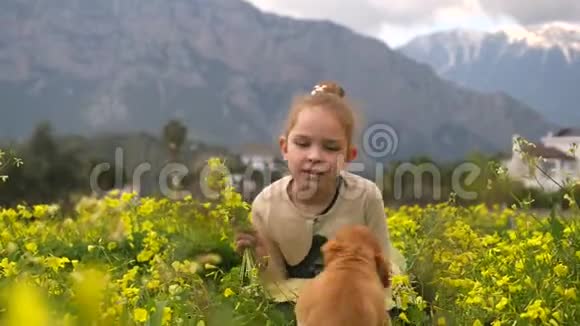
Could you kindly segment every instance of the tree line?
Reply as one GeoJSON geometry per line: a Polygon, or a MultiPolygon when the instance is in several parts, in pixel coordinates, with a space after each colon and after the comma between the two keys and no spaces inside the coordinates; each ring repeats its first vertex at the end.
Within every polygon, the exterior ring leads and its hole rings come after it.
{"type": "MultiPolygon", "coordinates": [[[[67,208],[73,207],[75,200],[81,196],[92,195],[95,191],[89,181],[91,175],[99,165],[108,164],[109,169],[98,173],[97,184],[99,190],[104,192],[131,185],[134,172],[139,165],[146,162],[151,169],[142,176],[140,194],[144,196],[160,196],[159,177],[163,168],[170,162],[181,163],[189,169],[187,174],[178,178],[168,174],[166,184],[175,191],[187,190],[195,197],[202,197],[200,174],[206,160],[213,156],[226,158],[226,164],[231,173],[243,176],[247,169],[238,156],[231,153],[226,149],[188,140],[188,128],[177,120],[169,120],[157,135],[142,133],[125,133],[88,137],[71,135],[65,136],[56,135],[50,123],[43,122],[36,126],[30,137],[22,143],[2,145],[10,148],[18,155],[19,164],[7,164],[7,154],[0,155],[0,175],[10,176],[4,182],[0,182],[0,206],[13,206],[20,204],[58,203],[67,208]],[[117,149],[121,149],[122,163],[116,162],[117,149]]],[[[410,160],[391,162],[383,169],[381,187],[386,205],[393,206],[418,204],[423,205],[453,200],[460,205],[469,205],[478,203],[512,205],[526,199],[531,207],[549,208],[555,205],[563,207],[567,205],[562,192],[548,193],[533,189],[526,189],[519,182],[506,178],[502,178],[497,175],[499,156],[473,153],[460,162],[444,163],[435,162],[428,157],[417,157],[410,160]],[[469,173],[457,174],[458,166],[470,163],[470,169],[477,167],[478,172],[475,178],[469,179],[469,173]],[[461,184],[461,190],[470,194],[469,198],[457,194],[457,184],[461,184]],[[432,170],[423,167],[436,167],[436,176],[432,170]]],[[[250,201],[265,185],[260,171],[249,175],[256,187],[245,199],[250,201]]],[[[270,182],[282,177],[282,171],[274,171],[270,182]]],[[[367,177],[377,181],[377,175],[367,177]]]]}

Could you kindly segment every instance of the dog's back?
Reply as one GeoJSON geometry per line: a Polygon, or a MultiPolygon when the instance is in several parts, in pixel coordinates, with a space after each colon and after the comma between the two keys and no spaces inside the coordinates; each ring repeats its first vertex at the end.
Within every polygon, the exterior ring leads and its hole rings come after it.
{"type": "Polygon", "coordinates": [[[322,276],[316,283],[312,283],[312,287],[303,293],[304,300],[299,300],[296,307],[296,313],[299,326],[382,326],[386,316],[386,308],[384,304],[384,293],[376,286],[348,277],[348,273],[338,277],[327,277],[329,273],[322,276]]]}
{"type": "Polygon", "coordinates": [[[348,227],[339,233],[336,240],[329,241],[324,247],[325,259],[325,269],[302,289],[296,305],[296,315],[299,326],[382,326],[386,321],[388,325],[384,288],[387,284],[379,276],[378,265],[384,264],[381,257],[380,263],[376,261],[376,257],[382,255],[378,246],[372,243],[368,237],[373,235],[361,226],[356,227],[348,227]],[[365,239],[359,239],[362,235],[365,239]]]}

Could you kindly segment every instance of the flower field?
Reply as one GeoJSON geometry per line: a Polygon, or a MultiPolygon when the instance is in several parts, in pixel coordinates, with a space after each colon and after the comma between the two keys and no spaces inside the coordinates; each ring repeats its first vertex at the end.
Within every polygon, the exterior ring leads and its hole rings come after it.
{"type": "MultiPolygon", "coordinates": [[[[41,205],[0,210],[0,325],[23,325],[293,325],[287,315],[267,301],[253,273],[245,280],[240,271],[242,258],[232,250],[233,225],[241,227],[247,222],[249,206],[231,189],[212,202],[197,202],[190,198],[178,201],[136,197],[131,194],[114,193],[102,199],[85,198],[78,203],[74,213],[63,214],[58,206],[41,205]]],[[[393,280],[399,312],[394,324],[479,325],[574,325],[580,318],[579,279],[580,257],[579,223],[577,218],[538,217],[529,212],[480,206],[460,207],[448,203],[435,206],[386,208],[389,228],[395,245],[407,258],[408,277],[397,277],[393,280]]]]}

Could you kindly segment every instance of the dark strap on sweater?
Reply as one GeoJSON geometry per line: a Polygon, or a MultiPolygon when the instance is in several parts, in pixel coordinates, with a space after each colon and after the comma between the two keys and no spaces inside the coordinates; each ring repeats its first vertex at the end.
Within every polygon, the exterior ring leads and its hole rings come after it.
{"type": "MultiPolygon", "coordinates": [[[[321,251],[321,247],[327,242],[327,238],[317,234],[313,236],[311,248],[305,258],[298,264],[293,266],[285,263],[289,278],[312,278],[319,274],[323,269],[324,265],[322,252],[321,251]]],[[[335,203],[338,197],[340,188],[342,181],[342,177],[339,175],[338,185],[331,203],[319,214],[321,215],[327,213],[335,203]]]]}

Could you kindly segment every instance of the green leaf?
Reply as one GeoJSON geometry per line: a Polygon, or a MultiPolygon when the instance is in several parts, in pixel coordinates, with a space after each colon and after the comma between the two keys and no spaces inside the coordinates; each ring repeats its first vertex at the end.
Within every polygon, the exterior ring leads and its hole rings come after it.
{"type": "Polygon", "coordinates": [[[166,305],[166,301],[156,302],[156,309],[155,313],[151,316],[150,325],[153,326],[161,326],[162,324],[163,312],[166,305]]]}
{"type": "MultiPolygon", "coordinates": [[[[554,239],[559,240],[563,238],[563,231],[565,227],[558,218],[555,213],[555,209],[552,209],[550,216],[550,229],[552,236],[553,234],[554,239]]],[[[557,241],[558,244],[561,241],[557,241]]]]}

